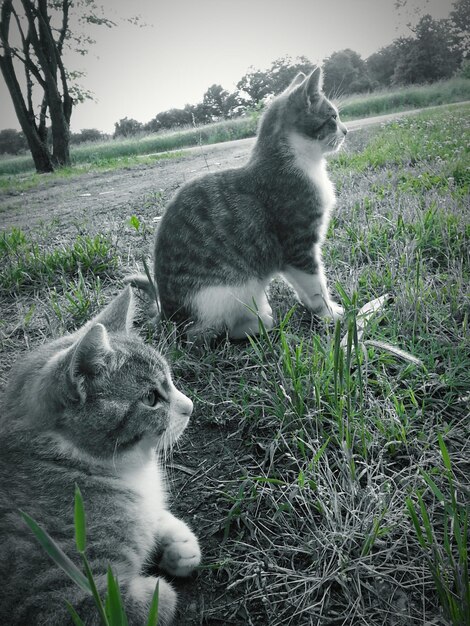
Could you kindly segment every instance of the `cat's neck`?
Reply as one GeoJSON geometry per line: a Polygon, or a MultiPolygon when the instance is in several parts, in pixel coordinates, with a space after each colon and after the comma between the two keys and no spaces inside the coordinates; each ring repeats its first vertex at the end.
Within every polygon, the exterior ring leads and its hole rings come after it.
{"type": "Polygon", "coordinates": [[[261,132],[254,147],[248,167],[255,169],[258,173],[263,171],[272,179],[273,175],[282,175],[286,173],[292,174],[294,172],[306,174],[310,178],[310,173],[319,171],[326,172],[326,160],[320,142],[313,140],[294,131],[285,131],[281,128],[275,127],[261,132]]]}
{"type": "Polygon", "coordinates": [[[41,456],[61,457],[61,464],[69,461],[74,465],[82,465],[95,468],[96,470],[118,476],[131,472],[138,472],[147,465],[155,463],[157,458],[155,450],[149,441],[143,440],[124,453],[116,450],[116,454],[108,458],[100,458],[92,455],[80,448],[60,433],[55,431],[48,431],[36,437],[34,448],[41,456]]]}
{"type": "Polygon", "coordinates": [[[319,173],[326,172],[326,161],[323,154],[321,146],[319,142],[305,137],[300,134],[292,131],[287,137],[287,149],[289,153],[287,157],[292,163],[293,166],[304,173],[309,177],[317,178],[319,173]]]}

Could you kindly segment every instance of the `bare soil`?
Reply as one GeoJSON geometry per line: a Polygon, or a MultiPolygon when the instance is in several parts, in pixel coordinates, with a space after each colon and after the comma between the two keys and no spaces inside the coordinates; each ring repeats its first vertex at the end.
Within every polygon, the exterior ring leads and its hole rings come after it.
{"type": "Polygon", "coordinates": [[[1,228],[7,230],[13,227],[21,228],[27,231],[42,223],[54,220],[56,224],[68,228],[78,220],[93,221],[107,221],[106,215],[112,214],[113,219],[127,216],[130,207],[134,207],[139,213],[139,200],[157,192],[162,198],[171,197],[176,189],[190,179],[210,171],[241,165],[247,160],[253,141],[250,139],[185,150],[182,156],[164,160],[157,160],[154,165],[143,165],[131,168],[94,173],[81,174],[67,179],[51,179],[46,173],[39,186],[17,194],[4,194],[0,199],[1,228]]]}

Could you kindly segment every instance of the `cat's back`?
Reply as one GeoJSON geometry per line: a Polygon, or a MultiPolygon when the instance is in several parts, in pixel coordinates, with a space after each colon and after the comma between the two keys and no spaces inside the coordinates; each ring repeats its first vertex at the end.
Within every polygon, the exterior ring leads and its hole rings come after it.
{"type": "Polygon", "coordinates": [[[163,309],[167,311],[173,310],[185,314],[180,294],[192,291],[206,284],[237,284],[242,281],[267,275],[279,262],[279,257],[275,231],[272,227],[272,214],[259,191],[259,185],[250,168],[243,167],[207,174],[184,185],[170,202],[158,227],[155,241],[154,270],[163,309]]]}
{"type": "Polygon", "coordinates": [[[163,240],[168,236],[174,238],[180,231],[202,235],[211,233],[216,237],[219,233],[226,235],[229,228],[240,228],[255,227],[263,217],[262,212],[263,206],[257,201],[256,190],[256,183],[249,168],[245,167],[240,167],[209,173],[194,179],[183,185],[168,204],[157,232],[157,238],[163,240]]]}

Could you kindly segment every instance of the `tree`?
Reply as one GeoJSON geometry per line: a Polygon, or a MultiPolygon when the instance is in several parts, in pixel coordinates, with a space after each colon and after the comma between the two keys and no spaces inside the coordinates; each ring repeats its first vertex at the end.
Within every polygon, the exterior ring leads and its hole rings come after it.
{"type": "Polygon", "coordinates": [[[450,25],[451,30],[455,38],[455,46],[461,52],[463,59],[467,59],[470,55],[470,0],[456,0],[453,4],[454,8],[449,17],[450,25]]]}
{"type": "Polygon", "coordinates": [[[296,59],[293,59],[289,56],[285,56],[277,59],[272,62],[269,72],[272,88],[272,93],[275,95],[280,93],[286,89],[291,83],[298,73],[302,72],[306,75],[310,74],[313,70],[315,66],[309,59],[304,56],[297,57],[296,59]]]}
{"type": "Polygon", "coordinates": [[[71,144],[78,144],[86,142],[94,142],[102,140],[106,138],[106,135],[97,129],[91,128],[93,129],[82,129],[79,133],[75,133],[71,134],[70,139],[71,144]]]}
{"type": "Polygon", "coordinates": [[[122,137],[127,137],[132,136],[143,130],[143,124],[134,119],[125,117],[115,123],[115,127],[114,138],[121,136],[122,137]]]}
{"type": "Polygon", "coordinates": [[[211,85],[203,96],[202,101],[203,106],[206,108],[207,114],[212,121],[215,121],[227,116],[228,110],[227,101],[230,95],[221,85],[211,85]]]}
{"type": "Polygon", "coordinates": [[[238,89],[248,95],[252,105],[261,101],[265,97],[272,92],[272,87],[270,78],[267,73],[260,70],[257,70],[252,66],[247,73],[240,80],[237,84],[238,89]]]}
{"type": "Polygon", "coordinates": [[[391,44],[383,48],[369,56],[366,60],[366,64],[367,72],[373,84],[383,87],[387,87],[391,85],[395,70],[397,64],[400,56],[400,52],[401,48],[400,43],[401,40],[396,40],[391,44]]]}
{"type": "Polygon", "coordinates": [[[335,52],[324,60],[323,65],[324,78],[323,87],[326,93],[335,95],[342,94],[360,93],[371,89],[372,83],[367,72],[367,67],[365,62],[358,53],[350,49],[345,49],[340,51],[335,52]]]}
{"type": "Polygon", "coordinates": [[[422,17],[416,26],[412,30],[416,37],[406,39],[403,43],[402,49],[394,73],[393,82],[397,84],[404,84],[430,82],[451,77],[456,70],[461,60],[461,52],[455,46],[455,37],[451,30],[449,20],[435,20],[428,14],[422,17]]]}
{"type": "Polygon", "coordinates": [[[27,148],[27,144],[23,134],[14,129],[5,129],[0,131],[0,154],[17,154],[27,148]]]}
{"type": "Polygon", "coordinates": [[[88,36],[70,32],[70,18],[73,11],[78,11],[80,23],[113,26],[113,22],[102,16],[97,15],[97,6],[94,0],[3,0],[0,11],[0,68],[11,96],[17,117],[29,146],[37,172],[50,172],[57,166],[69,164],[70,121],[74,105],[89,95],[72,83],[79,74],[68,71],[63,62],[64,47],[72,43],[82,54],[86,53],[88,45],[94,41],[88,36]],[[52,152],[47,143],[47,120],[49,116],[52,133],[52,152]],[[13,44],[18,39],[20,44],[13,44]]]}
{"type": "Polygon", "coordinates": [[[313,70],[314,66],[306,57],[301,56],[294,59],[288,56],[277,59],[273,61],[270,68],[264,71],[251,67],[247,73],[240,80],[237,84],[237,88],[243,93],[248,95],[249,99],[245,104],[255,105],[269,95],[276,95],[284,90],[292,81],[299,72],[308,74],[313,70]]]}

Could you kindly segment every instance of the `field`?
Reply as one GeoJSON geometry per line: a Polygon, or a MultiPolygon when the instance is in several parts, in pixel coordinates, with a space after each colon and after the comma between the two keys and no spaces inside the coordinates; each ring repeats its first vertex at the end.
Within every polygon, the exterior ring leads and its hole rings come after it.
{"type": "MultiPolygon", "coordinates": [[[[135,165],[144,161],[151,162],[157,158],[171,158],[166,152],[193,146],[208,145],[255,136],[261,110],[257,108],[243,117],[201,126],[150,134],[142,134],[127,138],[97,142],[91,142],[71,147],[72,168],[65,168],[53,175],[60,178],[73,176],[81,172],[102,171],[135,165]]],[[[360,96],[338,97],[336,101],[340,109],[343,122],[393,112],[470,100],[470,80],[462,77],[458,77],[428,85],[409,86],[400,88],[396,87],[360,96]]],[[[10,175],[33,171],[33,162],[28,155],[0,159],[0,189],[11,187],[10,175]]],[[[31,184],[36,184],[39,177],[29,174],[28,179],[31,184]]]]}
{"type": "MultiPolygon", "coordinates": [[[[426,112],[349,134],[345,149],[329,161],[339,200],[323,250],[332,292],[346,307],[345,321],[336,325],[315,320],[296,301],[290,288],[278,279],[272,283],[269,296],[278,322],[274,330],[249,341],[202,347],[181,342],[169,323],[157,333],[145,328],[146,339],[159,345],[170,360],[178,386],[194,400],[195,409],[189,428],[168,463],[173,509],[194,527],[204,552],[203,564],[194,579],[180,585],[182,612],[177,625],[388,625],[469,624],[470,604],[468,565],[470,350],[470,265],[469,172],[470,105],[458,105],[438,111],[426,112]],[[363,304],[387,293],[392,298],[381,313],[372,318],[361,335],[357,311],[363,304]]],[[[0,234],[1,386],[5,385],[10,365],[20,353],[83,323],[117,292],[125,275],[139,267],[150,247],[157,218],[176,187],[203,170],[241,164],[248,152],[210,152],[160,161],[117,172],[84,175],[71,186],[52,177],[18,195],[3,194],[1,210],[5,230],[0,234]],[[147,187],[126,195],[134,181],[145,180],[147,187]],[[112,176],[114,192],[102,197],[112,176]]]]}

